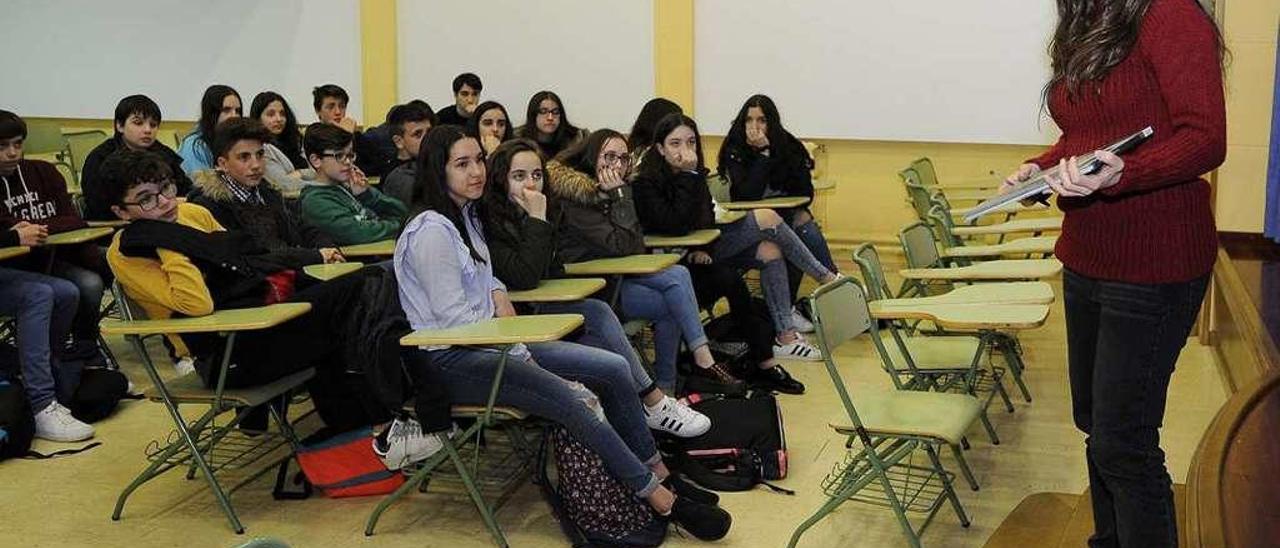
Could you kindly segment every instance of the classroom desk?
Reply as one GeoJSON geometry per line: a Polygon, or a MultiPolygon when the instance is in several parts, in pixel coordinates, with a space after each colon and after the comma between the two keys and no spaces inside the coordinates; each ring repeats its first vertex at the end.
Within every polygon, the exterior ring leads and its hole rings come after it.
{"type": "Polygon", "coordinates": [[[339,250],[344,257],[369,257],[390,256],[394,254],[396,240],[391,239],[376,242],[340,247],[339,250]]]}
{"type": "Polygon", "coordinates": [[[626,275],[640,275],[656,273],[676,264],[681,256],[674,254],[644,254],[594,260],[576,263],[569,263],[564,265],[566,274],[578,276],[626,275]]]}
{"type": "Polygon", "coordinates": [[[255,308],[221,310],[205,316],[196,317],[133,321],[110,319],[103,319],[100,325],[102,334],[115,336],[165,334],[204,333],[222,333],[235,331],[259,330],[276,326],[311,311],[311,303],[300,303],[281,303],[255,308]]]}
{"type": "Polygon", "coordinates": [[[944,294],[922,297],[874,300],[883,307],[952,304],[1048,304],[1054,302],[1056,296],[1051,286],[1044,281],[1026,282],[987,283],[960,286],[944,294]]]}
{"type": "Polygon", "coordinates": [[[1038,328],[1043,325],[1048,316],[1049,306],[1044,304],[929,304],[909,306],[892,304],[893,300],[880,300],[868,303],[872,317],[877,319],[904,320],[927,320],[944,329],[959,331],[983,331],[1038,328]]]}
{"type": "Polygon", "coordinates": [[[128,225],[130,221],[117,219],[115,220],[92,220],[86,221],[87,226],[95,228],[99,227],[120,228],[128,225]]]}
{"type": "Polygon", "coordinates": [[[1000,280],[1030,280],[1046,278],[1056,275],[1062,271],[1062,263],[1055,259],[1030,259],[1028,260],[999,260],[980,263],[969,266],[949,268],[928,268],[906,269],[898,271],[903,278],[913,280],[940,280],[963,281],[1000,280]]]}
{"type": "Polygon", "coordinates": [[[318,264],[306,265],[303,269],[304,273],[309,276],[318,280],[326,281],[355,272],[363,268],[364,264],[360,262],[342,262],[344,263],[318,264]]]}
{"type": "Polygon", "coordinates": [[[761,200],[747,201],[725,202],[719,203],[720,207],[729,211],[742,210],[767,209],[785,209],[803,206],[811,202],[810,198],[801,196],[780,196],[761,200]]]}
{"type": "Polygon", "coordinates": [[[739,211],[717,210],[715,221],[717,225],[724,225],[731,224],[745,218],[747,212],[743,211],[739,211]]]}
{"type": "Polygon", "coordinates": [[[966,226],[958,226],[952,229],[952,233],[958,236],[985,235],[994,235],[1024,232],[1038,233],[1055,230],[1061,230],[1062,222],[1062,217],[1022,219],[986,225],[966,226]]]}
{"type": "Polygon", "coordinates": [[[1048,254],[1053,253],[1058,236],[1042,236],[1013,240],[998,244],[988,245],[954,246],[941,251],[941,256],[945,258],[967,258],[1014,255],[1048,254]]]}
{"type": "Polygon", "coordinates": [[[546,342],[558,340],[577,329],[584,321],[582,316],[577,314],[553,314],[549,315],[536,315],[500,317],[452,328],[419,330],[402,337],[399,343],[403,346],[416,346],[461,345],[465,346],[486,345],[502,345],[519,343],[546,342]]]}
{"type": "Polygon", "coordinates": [[[44,244],[52,246],[78,244],[98,239],[111,234],[114,232],[114,228],[104,226],[102,227],[89,227],[50,235],[44,244]]]}
{"type": "Polygon", "coordinates": [[[565,278],[563,279],[554,279],[542,280],[537,288],[531,290],[509,291],[508,296],[513,303],[562,302],[568,302],[582,300],[596,293],[606,286],[606,281],[600,278],[565,278]]]}
{"type": "Polygon", "coordinates": [[[0,260],[4,260],[17,257],[28,254],[30,252],[31,248],[27,246],[14,246],[8,247],[0,248],[0,260]]]}
{"type": "Polygon", "coordinates": [[[682,236],[672,236],[648,235],[644,237],[644,246],[652,248],[696,247],[708,244],[716,240],[720,234],[720,230],[716,229],[701,229],[682,236]]]}
{"type": "MultiPolygon", "coordinates": [[[[1017,202],[1010,202],[991,210],[984,214],[984,216],[990,215],[1003,214],[1007,215],[1033,211],[1041,211],[1049,209],[1048,205],[1040,203],[1035,203],[1028,205],[1017,202]]],[[[966,208],[964,209],[955,209],[951,210],[951,216],[956,219],[963,218],[972,208],[966,208]]]]}

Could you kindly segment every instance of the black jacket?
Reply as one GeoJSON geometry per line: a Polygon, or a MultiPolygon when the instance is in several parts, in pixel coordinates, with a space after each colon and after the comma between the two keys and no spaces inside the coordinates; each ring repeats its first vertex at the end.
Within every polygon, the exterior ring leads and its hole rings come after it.
{"type": "Polygon", "coordinates": [[[536,288],[541,280],[563,276],[563,264],[556,250],[558,208],[548,207],[548,222],[530,216],[517,207],[514,218],[488,212],[485,217],[485,234],[495,275],[511,290],[528,290],[536,288]]]}
{"type": "Polygon", "coordinates": [[[804,146],[788,133],[786,141],[779,146],[769,147],[769,155],[764,154],[765,150],[757,150],[744,144],[734,145],[726,143],[726,153],[720,169],[730,180],[730,194],[733,200],[742,201],[760,200],[769,195],[799,196],[812,198],[814,194],[811,171],[813,164],[804,146]]]}
{"type": "Polygon", "coordinates": [[[547,165],[548,188],[552,198],[558,201],[563,213],[557,234],[557,249],[560,260],[568,263],[646,253],[642,232],[631,197],[630,185],[609,193],[599,192],[594,180],[588,175],[552,160],[547,165]]]}
{"type": "Polygon", "coordinates": [[[636,211],[646,234],[683,235],[699,229],[715,227],[715,218],[710,191],[707,185],[705,172],[672,172],[666,168],[640,174],[633,183],[636,211]]]}
{"type": "Polygon", "coordinates": [[[219,223],[228,230],[249,232],[259,239],[265,247],[269,248],[273,255],[293,269],[300,269],[306,265],[323,263],[323,258],[319,251],[320,248],[336,247],[331,239],[316,228],[304,222],[286,208],[283,197],[277,189],[264,179],[259,185],[259,193],[275,217],[275,233],[283,243],[272,246],[262,234],[253,233],[254,226],[244,221],[246,204],[236,201],[230,189],[216,173],[206,171],[197,174],[195,186],[189,200],[208,209],[219,223]]]}
{"type": "MultiPolygon", "coordinates": [[[[85,202],[84,219],[89,220],[117,220],[116,216],[109,210],[112,200],[105,195],[103,165],[106,160],[111,154],[124,147],[123,138],[118,135],[101,143],[88,154],[80,174],[80,182],[85,202]]],[[[182,159],[176,152],[157,140],[148,150],[160,156],[170,167],[179,196],[186,196],[194,184],[181,167],[182,159]]]]}

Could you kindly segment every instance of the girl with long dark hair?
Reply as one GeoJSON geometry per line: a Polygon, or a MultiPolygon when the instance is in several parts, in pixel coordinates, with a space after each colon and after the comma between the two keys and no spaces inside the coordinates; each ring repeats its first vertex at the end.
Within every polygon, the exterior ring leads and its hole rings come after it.
{"type": "Polygon", "coordinates": [[[1073,415],[1076,426],[1086,434],[1086,454],[1095,529],[1090,546],[1176,546],[1177,535],[1171,482],[1158,441],[1172,370],[1197,316],[1215,259],[1217,242],[1209,185],[1201,176],[1223,163],[1226,141],[1222,72],[1223,46],[1214,21],[1195,0],[1057,0],[1059,20],[1050,48],[1053,76],[1046,89],[1046,104],[1062,133],[1058,143],[1007,178],[1005,189],[1049,167],[1059,170],[1047,178],[1066,217],[1054,254],[1064,263],[1064,298],[1073,415]],[[1123,157],[1097,151],[1104,166],[1094,174],[1082,175],[1076,165],[1077,158],[1147,126],[1155,130],[1151,139],[1123,157]]]}
{"type": "Polygon", "coordinates": [[[534,141],[539,148],[544,158],[553,158],[584,137],[587,132],[575,126],[571,122],[559,96],[551,91],[544,90],[533,94],[527,106],[525,124],[516,130],[516,136],[534,141]]]}
{"type": "Polygon", "coordinates": [[[243,108],[240,96],[232,87],[216,84],[208,87],[202,96],[201,105],[201,115],[195,127],[182,141],[177,152],[182,158],[182,168],[189,176],[196,172],[213,168],[215,159],[210,148],[213,138],[214,130],[222,121],[243,116],[243,108]]]}

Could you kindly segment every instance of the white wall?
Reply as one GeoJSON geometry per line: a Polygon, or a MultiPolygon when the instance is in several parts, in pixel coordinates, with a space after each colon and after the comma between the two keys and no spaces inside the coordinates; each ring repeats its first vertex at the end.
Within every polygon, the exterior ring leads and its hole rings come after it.
{"type": "Polygon", "coordinates": [[[480,100],[496,100],[506,107],[514,127],[523,124],[528,100],[536,92],[547,88],[561,96],[570,121],[580,127],[628,130],[640,108],[654,93],[653,38],[653,0],[479,0],[456,2],[401,0],[398,5],[399,45],[399,91],[401,102],[420,97],[437,109],[453,103],[451,82],[458,73],[473,72],[480,76],[484,86],[480,100]]]}
{"type": "Polygon", "coordinates": [[[696,0],[695,5],[695,98],[698,119],[707,134],[724,134],[743,101],[755,92],[770,95],[778,105],[785,123],[793,133],[809,137],[912,141],[1033,144],[1053,142],[1057,130],[1051,121],[1041,121],[1040,96],[1049,73],[1046,45],[1057,17],[1053,0],[893,0],[881,3],[864,0],[696,0]]]}
{"type": "Polygon", "coordinates": [[[356,117],[361,111],[361,80],[358,0],[222,0],[214,1],[102,0],[5,0],[0,49],[15,66],[0,87],[0,107],[28,116],[110,118],[120,97],[142,92],[158,102],[166,119],[193,120],[199,117],[199,101],[206,86],[215,83],[230,85],[242,95],[246,115],[254,94],[269,89],[283,94],[304,124],[314,120],[310,91],[316,84],[337,83],[350,93],[349,111],[356,117]]]}

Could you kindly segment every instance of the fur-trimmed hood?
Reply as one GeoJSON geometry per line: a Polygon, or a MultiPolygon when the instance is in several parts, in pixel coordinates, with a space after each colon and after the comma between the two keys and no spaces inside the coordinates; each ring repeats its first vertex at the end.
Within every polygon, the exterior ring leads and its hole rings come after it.
{"type": "MultiPolygon", "coordinates": [[[[200,195],[207,196],[210,200],[220,202],[233,202],[233,196],[231,190],[216,170],[208,169],[192,173],[193,187],[200,195]]],[[[280,188],[269,181],[264,177],[259,184],[259,188],[280,194],[280,188]]]]}
{"type": "Polygon", "coordinates": [[[556,160],[551,160],[546,163],[548,191],[555,198],[565,200],[584,205],[595,205],[608,197],[597,189],[597,180],[583,172],[563,164],[556,160]]]}

